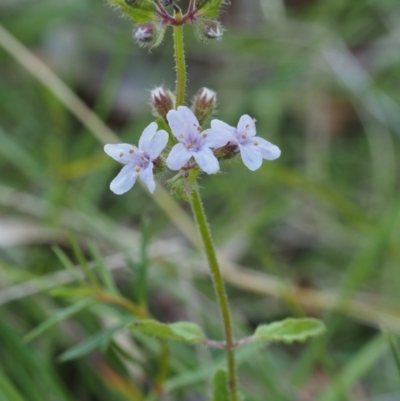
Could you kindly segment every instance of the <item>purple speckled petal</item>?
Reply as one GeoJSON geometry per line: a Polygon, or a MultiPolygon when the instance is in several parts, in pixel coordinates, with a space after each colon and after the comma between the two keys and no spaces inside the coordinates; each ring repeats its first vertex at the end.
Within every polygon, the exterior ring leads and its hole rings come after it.
{"type": "Polygon", "coordinates": [[[158,128],[157,124],[154,122],[152,122],[145,128],[139,140],[139,149],[143,150],[144,152],[149,153],[149,152],[151,148],[151,144],[154,137],[158,128]]]}
{"type": "Polygon", "coordinates": [[[224,130],[230,132],[232,136],[232,138],[236,139],[236,134],[235,136],[236,128],[230,126],[226,123],[222,121],[217,119],[213,119],[211,122],[211,128],[213,129],[224,130]]]}
{"type": "Polygon", "coordinates": [[[177,110],[170,110],[167,114],[167,118],[168,122],[173,134],[180,142],[187,143],[192,132],[196,132],[196,129],[199,125],[198,121],[194,115],[192,111],[185,106],[179,106],[177,110]]]}
{"type": "Polygon", "coordinates": [[[242,160],[246,167],[253,171],[257,170],[261,166],[262,162],[262,157],[261,153],[255,150],[255,146],[251,143],[248,145],[243,145],[239,144],[240,151],[242,160]]]}
{"type": "Polygon", "coordinates": [[[275,145],[271,143],[260,137],[254,137],[252,142],[255,149],[261,154],[264,159],[270,160],[274,160],[280,157],[281,153],[281,150],[275,145]]]}
{"type": "Polygon", "coordinates": [[[185,106],[180,106],[176,109],[179,114],[182,121],[183,122],[189,125],[193,125],[191,126],[197,125],[198,127],[199,123],[197,119],[193,112],[187,107],[185,106]]]}
{"type": "Polygon", "coordinates": [[[153,160],[158,157],[166,146],[168,142],[168,133],[163,130],[159,130],[161,131],[157,131],[151,140],[149,144],[149,148],[146,152],[149,156],[151,160],[153,160]]]}
{"type": "Polygon", "coordinates": [[[242,115],[240,119],[238,125],[237,130],[240,135],[246,134],[248,137],[252,137],[256,135],[255,122],[253,118],[252,118],[248,115],[242,115]]]}
{"type": "Polygon", "coordinates": [[[217,148],[221,147],[225,145],[230,141],[234,141],[236,142],[235,138],[231,135],[231,133],[225,130],[215,129],[210,129],[203,132],[202,135],[207,135],[202,141],[202,146],[208,147],[211,148],[217,148]]]}
{"type": "Polygon", "coordinates": [[[121,170],[118,175],[114,178],[110,185],[110,188],[115,194],[120,195],[126,192],[132,188],[135,183],[138,173],[134,169],[133,165],[125,165],[121,170]]]}
{"type": "Polygon", "coordinates": [[[182,141],[182,136],[183,138],[186,136],[187,132],[187,128],[182,121],[179,113],[175,110],[170,110],[167,114],[167,119],[172,132],[175,137],[180,141],[182,141]]]}
{"type": "Polygon", "coordinates": [[[141,169],[140,173],[140,177],[142,181],[147,187],[151,193],[153,193],[155,189],[155,183],[153,175],[153,163],[149,163],[147,167],[141,169]]]}
{"type": "Polygon", "coordinates": [[[104,149],[105,153],[117,161],[121,163],[126,164],[130,162],[132,162],[132,157],[134,153],[134,152],[138,152],[138,151],[137,147],[129,144],[123,143],[121,144],[108,144],[104,146],[104,149]]]}
{"type": "Polygon", "coordinates": [[[185,145],[181,143],[177,143],[172,149],[166,160],[167,166],[172,170],[178,170],[187,163],[187,161],[191,158],[192,154],[185,146],[185,145]]]}
{"type": "Polygon", "coordinates": [[[214,174],[219,171],[219,164],[217,159],[209,148],[205,147],[200,150],[200,151],[193,153],[193,156],[198,164],[202,170],[208,174],[214,174]]]}

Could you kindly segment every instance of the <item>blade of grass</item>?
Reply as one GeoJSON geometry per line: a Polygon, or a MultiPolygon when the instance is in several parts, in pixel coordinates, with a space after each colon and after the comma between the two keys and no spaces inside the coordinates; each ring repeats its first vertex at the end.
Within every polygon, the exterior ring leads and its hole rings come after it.
{"type": "Polygon", "coordinates": [[[92,257],[93,257],[97,270],[102,281],[102,283],[110,294],[118,296],[121,294],[115,284],[113,277],[110,271],[107,267],[105,262],[100,253],[95,243],[91,241],[88,246],[92,257]]]}
{"type": "Polygon", "coordinates": [[[75,303],[68,307],[60,310],[53,315],[48,319],[44,321],[38,326],[30,332],[24,337],[24,342],[29,342],[60,322],[71,317],[84,310],[88,308],[95,303],[92,299],[85,299],[75,303]]]}
{"type": "Polygon", "coordinates": [[[331,386],[330,386],[317,397],[316,397],[315,401],[336,401],[342,392],[348,392],[355,383],[362,378],[365,373],[371,368],[384,353],[388,351],[388,345],[386,340],[383,335],[379,335],[371,340],[355,355],[349,361],[341,370],[339,375],[331,386]]]}

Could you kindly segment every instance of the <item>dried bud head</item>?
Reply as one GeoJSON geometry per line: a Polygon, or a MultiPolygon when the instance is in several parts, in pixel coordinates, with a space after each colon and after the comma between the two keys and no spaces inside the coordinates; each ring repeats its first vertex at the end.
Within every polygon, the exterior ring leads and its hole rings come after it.
{"type": "Polygon", "coordinates": [[[206,119],[212,114],[216,106],[217,99],[214,91],[204,87],[205,88],[201,88],[195,96],[192,103],[192,108],[195,115],[199,121],[200,124],[203,124],[206,119]]]}
{"type": "Polygon", "coordinates": [[[214,149],[214,154],[217,158],[219,160],[228,160],[234,158],[238,153],[238,148],[237,144],[229,142],[224,146],[216,149],[214,149]]]}
{"type": "Polygon", "coordinates": [[[153,173],[155,174],[159,174],[165,171],[166,171],[167,167],[166,166],[165,161],[162,156],[158,156],[157,158],[153,160],[153,173]]]}
{"type": "Polygon", "coordinates": [[[161,86],[156,88],[151,91],[151,102],[153,109],[154,115],[162,117],[166,122],[166,116],[169,111],[174,108],[174,96],[171,91],[165,89],[165,88],[161,86]]]}

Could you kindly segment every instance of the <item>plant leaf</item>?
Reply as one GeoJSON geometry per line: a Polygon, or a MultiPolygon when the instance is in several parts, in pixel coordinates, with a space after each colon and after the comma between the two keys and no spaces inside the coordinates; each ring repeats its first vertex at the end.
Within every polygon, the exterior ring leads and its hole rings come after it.
{"type": "Polygon", "coordinates": [[[251,341],[276,341],[288,343],[291,343],[295,341],[304,341],[311,337],[319,335],[323,333],[325,329],[324,324],[319,320],[311,318],[303,318],[299,319],[289,318],[282,321],[262,325],[257,328],[251,341]]]}
{"type": "Polygon", "coordinates": [[[132,19],[135,24],[141,24],[155,19],[155,3],[150,0],[136,0],[128,3],[124,0],[107,0],[112,4],[119,8],[132,19]]]}
{"type": "Polygon", "coordinates": [[[195,344],[200,344],[204,342],[205,336],[200,327],[193,323],[189,322],[180,322],[169,324],[160,323],[154,320],[144,320],[135,322],[128,327],[132,329],[140,331],[144,333],[168,340],[176,341],[195,344]]]}
{"type": "Polygon", "coordinates": [[[78,358],[79,358],[98,348],[107,344],[115,333],[120,330],[124,328],[133,319],[129,316],[121,321],[116,325],[110,327],[98,333],[91,337],[87,340],[69,349],[59,356],[59,360],[63,362],[78,358]]]}
{"type": "Polygon", "coordinates": [[[218,16],[220,11],[220,8],[223,4],[225,0],[196,0],[196,6],[199,11],[199,14],[206,17],[210,18],[214,18],[218,16]]]}
{"type": "Polygon", "coordinates": [[[28,333],[24,338],[24,342],[29,342],[49,329],[60,322],[90,307],[95,302],[91,299],[85,299],[77,302],[68,307],[61,310],[57,312],[38,326],[28,333]]]}
{"type": "Polygon", "coordinates": [[[225,370],[221,369],[218,369],[214,374],[212,381],[212,401],[229,401],[228,382],[227,374],[225,370]]]}

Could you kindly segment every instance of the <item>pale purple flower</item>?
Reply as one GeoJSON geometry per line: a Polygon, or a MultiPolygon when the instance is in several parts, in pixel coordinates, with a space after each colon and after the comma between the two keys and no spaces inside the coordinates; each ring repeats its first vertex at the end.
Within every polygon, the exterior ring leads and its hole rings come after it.
{"type": "Polygon", "coordinates": [[[124,193],[131,189],[135,183],[138,175],[152,194],[155,189],[155,182],[153,176],[153,162],[161,153],[167,144],[168,140],[168,133],[163,130],[157,131],[158,127],[156,123],[153,122],[145,128],[140,138],[138,147],[126,143],[118,144],[109,144],[105,145],[104,150],[111,157],[125,165],[111,183],[110,188],[114,193],[119,195],[124,193]]]}
{"type": "Polygon", "coordinates": [[[273,160],[278,158],[281,154],[280,148],[260,137],[256,137],[255,120],[248,115],[243,115],[240,119],[237,128],[232,127],[225,123],[219,120],[211,120],[211,127],[214,129],[224,130],[230,133],[230,143],[237,146],[237,150],[240,151],[242,160],[246,167],[253,171],[257,170],[262,165],[262,159],[273,160]]]}
{"type": "Polygon", "coordinates": [[[179,170],[193,157],[202,170],[208,174],[215,174],[219,169],[219,164],[217,159],[210,148],[216,148],[224,146],[230,139],[229,133],[224,130],[216,129],[209,129],[202,132],[198,120],[190,109],[185,106],[179,106],[177,110],[170,110],[166,116],[173,134],[180,143],[176,144],[172,149],[166,161],[168,167],[172,170],[179,170]]]}

